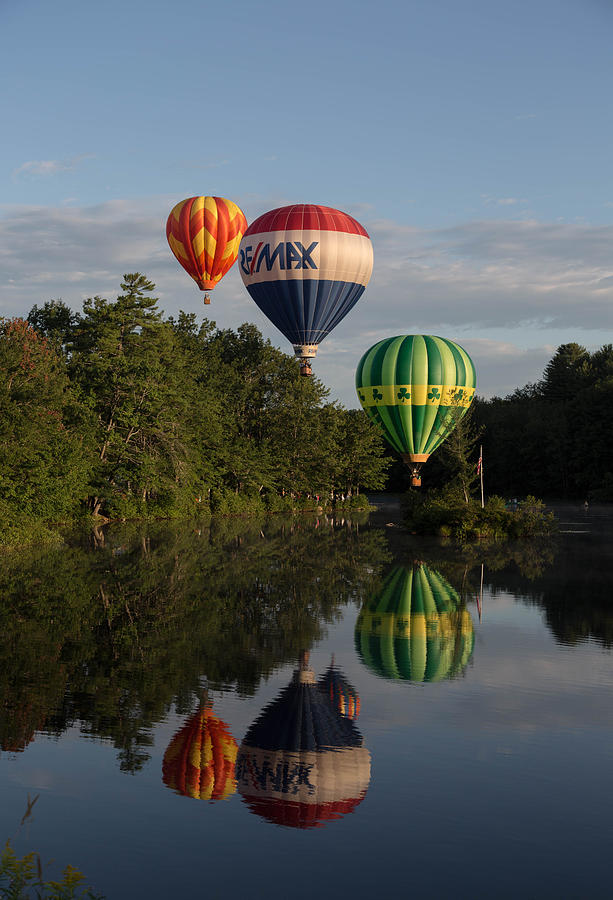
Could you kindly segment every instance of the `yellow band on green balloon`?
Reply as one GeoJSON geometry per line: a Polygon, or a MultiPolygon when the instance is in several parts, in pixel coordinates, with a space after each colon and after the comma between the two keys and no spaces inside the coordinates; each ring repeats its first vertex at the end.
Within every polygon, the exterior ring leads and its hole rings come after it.
{"type": "Polygon", "coordinates": [[[385,406],[445,406],[465,408],[469,407],[475,392],[475,388],[460,387],[448,385],[392,385],[381,385],[357,388],[362,407],[385,406]]]}

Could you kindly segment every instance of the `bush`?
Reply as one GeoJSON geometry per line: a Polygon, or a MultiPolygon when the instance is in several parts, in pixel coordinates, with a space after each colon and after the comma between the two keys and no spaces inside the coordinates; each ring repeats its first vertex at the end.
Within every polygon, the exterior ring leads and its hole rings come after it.
{"type": "Polygon", "coordinates": [[[293,510],[294,506],[293,500],[289,494],[281,495],[275,492],[269,492],[264,495],[263,500],[266,510],[271,513],[291,512],[293,510]]]}
{"type": "Polygon", "coordinates": [[[18,512],[7,503],[0,500],[0,547],[7,549],[19,548],[32,545],[45,546],[51,546],[61,544],[63,539],[57,530],[39,518],[18,512]]]}
{"type": "Polygon", "coordinates": [[[64,870],[60,881],[44,881],[41,862],[39,854],[32,852],[18,859],[8,840],[0,857],[0,897],[12,900],[26,900],[33,895],[30,889],[36,889],[36,898],[54,898],[54,900],[70,900],[70,898],[89,898],[89,900],[103,900],[102,895],[95,894],[83,884],[85,878],[78,870],[68,864],[64,870]]]}
{"type": "Polygon", "coordinates": [[[211,503],[211,513],[218,515],[251,515],[265,512],[266,508],[265,504],[260,494],[238,493],[228,489],[221,488],[212,492],[211,503]]]}
{"type": "Polygon", "coordinates": [[[487,539],[492,540],[510,539],[552,534],[557,529],[553,514],[546,512],[544,504],[532,496],[528,497],[514,509],[509,509],[503,498],[494,495],[487,500],[484,508],[473,498],[467,504],[461,492],[456,486],[449,486],[421,495],[415,490],[409,491],[405,501],[406,524],[413,532],[455,538],[459,540],[487,539]]]}

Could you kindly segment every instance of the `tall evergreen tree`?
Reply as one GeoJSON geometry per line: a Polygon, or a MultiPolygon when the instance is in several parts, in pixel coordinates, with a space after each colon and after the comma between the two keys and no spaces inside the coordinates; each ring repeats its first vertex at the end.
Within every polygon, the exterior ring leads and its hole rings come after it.
{"type": "Polygon", "coordinates": [[[139,508],[129,502],[156,500],[162,505],[171,503],[179,495],[186,497],[193,492],[188,435],[182,427],[185,403],[172,328],[161,320],[154,298],[150,297],[155,285],[138,273],[125,275],[121,285],[123,292],[114,303],[98,297],[85,301],[83,314],[71,346],[70,373],[96,420],[95,441],[97,463],[90,501],[92,512],[130,511],[134,514],[139,508]]]}

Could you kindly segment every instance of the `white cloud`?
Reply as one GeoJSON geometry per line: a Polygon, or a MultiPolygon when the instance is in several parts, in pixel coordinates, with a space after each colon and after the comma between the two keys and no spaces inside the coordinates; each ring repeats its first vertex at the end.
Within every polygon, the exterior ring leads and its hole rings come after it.
{"type": "Polygon", "coordinates": [[[466,327],[517,327],[529,324],[539,327],[613,328],[613,287],[605,280],[613,276],[613,260],[610,250],[613,239],[613,226],[597,226],[542,223],[534,221],[475,221],[444,229],[422,230],[410,227],[398,227],[388,222],[375,222],[369,227],[375,248],[375,272],[367,293],[385,293],[386,319],[410,315],[417,327],[422,328],[429,323],[466,327]]]}
{"type": "Polygon", "coordinates": [[[74,170],[81,161],[85,159],[94,158],[94,154],[83,154],[64,160],[47,160],[29,161],[24,163],[13,171],[13,177],[41,176],[44,177],[56,175],[62,172],[70,171],[74,170]]]}
{"type": "Polygon", "coordinates": [[[486,205],[511,206],[519,204],[523,204],[527,203],[527,199],[521,199],[514,197],[507,197],[497,198],[486,194],[482,194],[481,198],[486,205]]]}
{"type": "MultiPolygon", "coordinates": [[[[473,356],[478,372],[478,391],[484,395],[503,394],[539,377],[558,343],[573,339],[593,346],[613,339],[613,227],[527,221],[471,221],[450,228],[424,229],[370,218],[369,208],[353,209],[372,236],[375,253],[375,271],[363,298],[321,347],[314,368],[341,401],[354,407],[353,371],[363,352],[380,338],[394,334],[423,332],[446,336],[461,343],[473,356]]],[[[200,292],[174,259],[165,240],[165,220],[177,197],[162,196],[143,200],[117,200],[86,208],[73,205],[54,208],[5,207],[0,223],[0,315],[25,315],[32,305],[59,296],[76,309],[88,295],[116,296],[123,272],[141,271],[157,282],[160,305],[168,315],[181,309],[209,315],[222,327],[235,327],[244,321],[254,321],[273,342],[287,351],[292,350],[250,299],[235,267],[213,293],[211,307],[202,307],[200,292]]],[[[252,197],[236,198],[250,221],[265,210],[287,202],[284,197],[252,197]]]]}

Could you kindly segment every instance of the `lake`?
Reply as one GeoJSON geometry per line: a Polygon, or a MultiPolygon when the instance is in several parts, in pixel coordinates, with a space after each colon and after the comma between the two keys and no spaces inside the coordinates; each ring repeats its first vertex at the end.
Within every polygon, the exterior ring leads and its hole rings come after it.
{"type": "Polygon", "coordinates": [[[439,898],[594,898],[610,896],[611,790],[613,767],[613,509],[559,507],[560,533],[554,540],[504,548],[456,547],[412,536],[399,527],[399,508],[385,502],[377,512],[344,518],[315,517],[219,520],[202,527],[163,524],[111,526],[70,540],[64,547],[5,556],[0,577],[0,835],[20,854],[38,850],[48,879],[70,862],[85,874],[88,884],[108,898],[235,897],[372,897],[394,892],[439,898]],[[29,801],[37,797],[31,813],[20,826],[29,801]]]}

